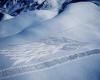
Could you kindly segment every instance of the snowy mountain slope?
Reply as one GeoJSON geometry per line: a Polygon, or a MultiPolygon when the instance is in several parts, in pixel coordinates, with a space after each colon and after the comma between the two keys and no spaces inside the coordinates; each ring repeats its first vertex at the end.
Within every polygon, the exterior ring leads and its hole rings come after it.
{"type": "Polygon", "coordinates": [[[99,29],[100,25],[99,21],[100,23],[100,7],[98,7],[95,5],[91,3],[90,4],[86,3],[81,4],[80,3],[74,4],[72,4],[74,5],[69,8],[71,8],[68,13],[69,13],[69,16],[67,17],[71,18],[69,19],[69,24],[68,26],[70,26],[68,31],[67,29],[66,32],[67,37],[77,40],[81,41],[85,41],[93,43],[95,43],[99,44],[100,42],[99,42],[100,40],[99,31],[100,33],[99,29]],[[73,22],[70,21],[70,19],[74,19],[71,21],[73,22]]]}
{"type": "Polygon", "coordinates": [[[0,12],[6,13],[13,16],[16,16],[23,12],[25,12],[37,10],[46,10],[44,9],[48,10],[51,9],[55,9],[59,11],[60,12],[64,11],[65,7],[66,6],[71,3],[73,3],[85,1],[89,1],[94,3],[98,5],[100,5],[100,1],[98,0],[4,0],[0,1],[0,12]]]}
{"type": "MultiPolygon", "coordinates": [[[[99,65],[100,59],[100,49],[100,39],[99,34],[100,18],[100,7],[99,7],[94,4],[90,2],[81,2],[77,3],[69,4],[65,11],[63,12],[59,15],[54,18],[51,19],[43,22],[35,23],[32,24],[28,23],[29,26],[25,27],[25,29],[18,29],[18,31],[22,30],[23,31],[17,33],[13,33],[14,35],[2,38],[0,38],[0,57],[2,61],[0,59],[0,65],[1,63],[0,70],[0,74],[1,78],[4,78],[4,80],[13,80],[15,79],[20,80],[24,79],[25,80],[52,80],[76,80],[74,79],[81,80],[99,80],[100,68],[99,70],[100,63],[99,65]],[[6,72],[7,73],[8,70],[8,74],[1,76],[2,72],[6,72]],[[31,64],[34,64],[37,63],[35,66],[31,66],[31,64]],[[66,56],[70,56],[71,55],[73,56],[66,58],[66,56]],[[78,54],[78,59],[76,60],[76,58],[78,54]],[[84,55],[88,57],[83,58],[84,55]],[[59,64],[58,67],[54,65],[59,64]],[[94,55],[88,56],[90,55],[91,54],[96,54],[94,55]],[[24,74],[20,74],[21,71],[24,74]],[[9,78],[5,77],[9,75],[9,78]],[[74,61],[71,61],[73,59],[75,59],[74,61]],[[81,57],[80,59],[79,57],[80,55],[81,57]],[[68,62],[67,62],[69,59],[70,61],[68,62]],[[19,75],[15,74],[19,73],[19,75]],[[25,65],[25,67],[22,66],[25,65]],[[61,64],[64,63],[66,64],[61,64]],[[25,71],[26,73],[23,72],[25,71]]],[[[31,19],[32,15],[28,16],[26,14],[24,15],[20,15],[30,19],[31,19]]],[[[24,18],[20,16],[21,21],[20,22],[21,24],[24,18]]],[[[13,19],[16,23],[18,20],[13,19]]],[[[11,31],[15,30],[11,27],[11,31]]],[[[21,25],[25,26],[25,23],[21,25]]],[[[9,34],[12,34],[12,32],[9,32],[9,34]]]]}
{"type": "MultiPolygon", "coordinates": [[[[36,10],[49,10],[54,9],[59,10],[64,2],[66,1],[64,0],[6,0],[8,1],[5,0],[3,1],[1,1],[0,6],[1,13],[2,12],[9,14],[13,16],[19,15],[20,13],[25,12],[36,10]]],[[[67,1],[69,2],[70,0],[67,1]]]]}
{"type": "MultiPolygon", "coordinates": [[[[13,35],[20,32],[24,29],[30,26],[31,25],[33,25],[37,23],[38,25],[39,22],[47,20],[52,18],[56,16],[58,13],[59,12],[55,11],[50,10],[52,11],[48,10],[36,10],[34,11],[33,11],[22,13],[18,16],[12,19],[5,21],[0,22],[0,37],[5,37],[13,35]]],[[[6,18],[7,20],[7,17],[6,18]]]]}
{"type": "MultiPolygon", "coordinates": [[[[14,48],[13,50],[15,50],[14,53],[16,54],[12,55],[7,53],[12,53],[9,51],[12,51],[12,47],[11,50],[8,47],[8,51],[3,54],[6,54],[7,56],[11,56],[13,57],[17,55],[16,50],[21,51],[22,51],[21,53],[24,53],[23,49],[27,49],[28,48],[23,48],[20,44],[25,44],[24,47],[33,47],[28,49],[30,50],[27,50],[31,53],[34,53],[32,55],[38,55],[39,52],[35,52],[37,53],[35,54],[34,50],[34,49],[38,49],[42,55],[42,52],[40,51],[46,52],[44,51],[48,51],[47,54],[51,54],[52,51],[56,52],[55,51],[55,50],[60,48],[56,46],[56,45],[49,45],[51,41],[51,43],[52,44],[55,44],[53,43],[52,42],[52,40],[57,42],[58,41],[57,45],[58,44],[59,44],[59,39],[56,39],[57,37],[60,38],[64,37],[64,45],[61,40],[60,44],[62,48],[63,47],[64,47],[68,40],[71,39],[70,41],[73,40],[72,42],[78,41],[79,42],[83,42],[83,44],[87,43],[92,46],[89,46],[89,48],[98,48],[100,47],[99,42],[100,44],[99,30],[100,22],[99,24],[100,19],[97,19],[97,17],[99,17],[100,10],[99,10],[100,8],[95,5],[95,4],[88,2],[82,2],[78,3],[74,3],[70,5],[69,6],[62,14],[50,20],[42,22],[40,22],[37,24],[33,23],[33,25],[29,26],[22,31],[12,36],[5,37],[0,39],[1,48],[2,46],[6,48],[7,45],[15,45],[19,44],[19,47],[20,48],[15,47],[14,48]],[[48,44],[45,44],[45,39],[47,39],[48,44]],[[88,10],[91,14],[86,13],[87,11],[88,10]],[[26,45],[27,41],[29,43],[28,46],[26,45]],[[51,50],[49,53],[49,49],[51,50]],[[52,37],[52,39],[49,38],[52,37]],[[93,12],[95,13],[92,13],[93,12]],[[41,46],[42,45],[44,46],[41,46]],[[21,48],[22,47],[22,50],[21,48]]],[[[25,61],[25,59],[27,54],[27,52],[25,56],[24,54],[23,57],[19,55],[22,58],[16,57],[13,59],[18,60],[18,63],[25,61]],[[23,61],[20,61],[21,60],[23,61]]],[[[34,59],[34,56],[31,58],[34,59]]],[[[33,16],[29,16],[27,17],[31,17],[33,16]]],[[[24,17],[20,17],[21,19],[24,17]]],[[[13,30],[14,28],[10,29],[13,30]]],[[[74,51],[73,48],[72,51],[74,51]]],[[[25,25],[24,23],[23,26],[25,25]]],[[[73,44],[72,47],[74,46],[73,44]]],[[[20,30],[19,28],[18,30],[20,30]]],[[[9,34],[11,34],[10,32],[9,34]]],[[[68,43],[70,43],[69,41],[68,43]]],[[[56,50],[58,51],[60,50],[56,50]]],[[[19,53],[21,52],[17,52],[19,53]]]]}
{"type": "MultiPolygon", "coordinates": [[[[42,35],[44,36],[48,35],[46,36],[53,35],[57,35],[57,34],[65,36],[69,38],[74,39],[80,41],[93,42],[91,41],[98,43],[100,40],[99,34],[100,18],[99,19],[100,15],[100,8],[94,4],[89,2],[82,2],[78,3],[74,3],[70,5],[69,6],[64,12],[53,20],[50,21],[51,25],[47,25],[45,28],[44,25],[49,23],[50,22],[44,23],[43,24],[44,31],[43,34],[42,33],[41,37],[42,35]],[[95,40],[94,41],[94,37],[92,36],[96,36],[95,40]],[[46,27],[48,30],[48,31],[45,29],[46,27]],[[46,32],[46,35],[43,35],[44,33],[45,34],[46,32]],[[50,33],[51,32],[53,33],[50,33]]],[[[31,26],[30,28],[25,31],[29,30],[28,31],[28,33],[30,29],[30,31],[34,31],[33,29],[35,28],[31,26]]],[[[37,33],[38,35],[40,31],[37,30],[37,33]]],[[[38,27],[37,29],[39,29],[38,27]]]]}
{"type": "Polygon", "coordinates": [[[54,36],[58,35],[59,36],[63,36],[73,39],[80,41],[87,42],[95,43],[98,44],[100,40],[99,35],[99,30],[100,22],[99,24],[100,18],[99,19],[100,15],[99,17],[100,12],[100,8],[94,4],[90,2],[81,2],[79,3],[74,3],[70,5],[69,6],[63,13],[55,18],[48,21],[46,21],[43,23],[39,23],[35,25],[29,27],[24,30],[20,33],[10,37],[3,39],[1,39],[1,42],[7,39],[7,41],[12,41],[13,43],[12,38],[14,41],[14,42],[18,40],[18,41],[22,40],[23,42],[28,40],[29,38],[29,41],[33,40],[37,40],[43,38],[49,37],[50,36],[54,36]],[[94,37],[95,35],[95,39],[94,37]],[[23,36],[20,36],[21,35],[23,36]]]}
{"type": "Polygon", "coordinates": [[[36,60],[44,57],[44,58],[52,55],[56,55],[60,52],[63,51],[67,52],[66,51],[72,52],[79,49],[79,47],[84,46],[86,47],[85,45],[87,44],[85,43],[79,42],[68,39],[61,37],[63,38],[52,37],[50,38],[44,39],[40,41],[36,42],[31,42],[33,43],[29,42],[24,44],[8,45],[7,47],[3,48],[0,49],[0,54],[3,55],[4,55],[10,59],[11,61],[14,60],[14,63],[12,64],[13,66],[18,65],[21,63],[32,63],[32,59],[33,60],[37,59],[36,60]]]}
{"type": "MultiPolygon", "coordinates": [[[[49,72],[49,74],[46,75],[48,80],[50,79],[49,76],[51,75],[50,72],[53,71],[51,72],[55,73],[55,71],[58,72],[56,71],[57,69],[57,68],[61,70],[60,72],[62,73],[58,73],[55,74],[55,78],[53,79],[57,78],[57,75],[62,74],[60,77],[60,80],[63,78],[62,76],[64,76],[64,73],[65,72],[66,73],[68,72],[67,76],[68,75],[70,75],[72,76],[68,77],[66,76],[64,80],[68,79],[69,78],[75,77],[81,79],[90,80],[86,78],[92,74],[90,73],[91,71],[95,72],[93,76],[94,77],[100,77],[96,74],[100,74],[96,72],[97,69],[99,73],[100,72],[99,68],[98,70],[99,62],[100,58],[99,57],[100,49],[93,49],[95,50],[90,50],[88,51],[75,54],[73,54],[57,57],[56,55],[56,58],[52,57],[52,59],[48,60],[47,58],[47,60],[42,62],[41,59],[39,60],[38,64],[29,64],[25,65],[21,64],[20,66],[13,66],[9,68],[1,70],[0,69],[0,74],[5,73],[7,73],[5,72],[10,73],[2,76],[1,74],[0,77],[0,78],[5,80],[11,78],[9,79],[18,78],[18,80],[20,80],[22,76],[23,77],[26,79],[26,80],[28,79],[30,79],[31,80],[29,75],[28,75],[29,73],[32,74],[35,72],[39,72],[39,74],[42,70],[42,75],[47,74],[45,73],[49,72]],[[70,69],[74,70],[72,71],[77,70],[79,71],[80,72],[74,72],[76,73],[73,75],[71,75],[72,73],[69,73],[68,69],[70,69]],[[78,70],[81,69],[86,71],[80,71],[78,70]],[[84,75],[84,72],[86,73],[88,74],[86,75],[88,76],[84,75]],[[73,67],[70,66],[74,63],[73,67]],[[27,77],[27,79],[25,78],[25,74],[27,77]],[[85,68],[83,67],[82,66],[84,66],[87,67],[85,68]],[[63,73],[62,70],[63,70],[65,71],[64,72],[63,73]],[[63,69],[63,67],[67,67],[65,68],[63,69]],[[92,65],[92,67],[89,66],[92,65]],[[88,68],[88,70],[86,69],[86,68],[88,68]],[[77,74],[79,75],[74,75],[76,74],[77,74]],[[79,65],[83,65],[81,66],[79,65]],[[83,73],[79,73],[81,72],[83,73]],[[65,63],[67,64],[64,64],[65,63]],[[80,64],[77,64],[78,63],[80,64]],[[96,65],[93,65],[94,64],[96,65]],[[71,67],[68,67],[69,66],[71,67]],[[76,66],[78,67],[75,67],[76,66]],[[83,76],[85,77],[82,77],[83,76]]],[[[34,63],[34,62],[35,61],[31,62],[34,63]]],[[[94,79],[97,80],[99,79],[94,79]]],[[[91,78],[89,79],[91,80],[91,78]]],[[[45,80],[44,78],[43,80],[45,80]]],[[[72,80],[74,80],[73,78],[72,80]]],[[[33,80],[33,77],[32,78],[33,80]]]]}

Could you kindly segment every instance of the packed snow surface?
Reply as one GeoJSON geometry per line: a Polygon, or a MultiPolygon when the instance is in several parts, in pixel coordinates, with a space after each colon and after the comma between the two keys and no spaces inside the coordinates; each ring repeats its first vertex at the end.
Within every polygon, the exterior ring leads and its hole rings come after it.
{"type": "Polygon", "coordinates": [[[13,72],[9,74],[7,74],[3,76],[2,77],[0,73],[1,78],[4,78],[4,80],[15,80],[13,79],[21,80],[23,79],[26,80],[73,80],[77,79],[78,80],[99,80],[100,78],[99,76],[100,72],[99,66],[100,66],[99,61],[100,63],[100,28],[99,30],[100,24],[100,7],[90,2],[81,2],[77,3],[69,4],[66,8],[60,15],[56,15],[57,12],[54,9],[54,12],[45,11],[40,15],[39,15],[32,11],[33,12],[27,13],[23,13],[16,17],[12,19],[6,21],[2,21],[0,24],[0,58],[3,60],[0,60],[0,65],[1,63],[0,69],[2,73],[3,68],[5,73],[7,67],[9,69],[13,72]],[[96,55],[93,55],[82,58],[78,57],[78,59],[76,60],[67,62],[67,60],[74,58],[74,60],[78,53],[81,57],[82,56],[81,54],[87,55],[94,54],[96,55]],[[37,70],[36,72],[34,71],[30,73],[22,75],[20,73],[21,70],[31,70],[32,69],[37,70]],[[25,65],[29,67],[28,69],[26,67],[22,67],[22,69],[18,71],[19,75],[13,75],[17,73],[15,69],[19,70],[18,69],[18,66],[22,66],[25,65]],[[70,58],[66,58],[66,56],[70,56],[68,55],[75,55],[70,58]],[[32,63],[33,65],[37,64],[31,68],[32,63]],[[55,64],[60,64],[56,67],[55,64]],[[13,67],[15,72],[12,71],[13,67]],[[61,64],[61,63],[65,63],[66,64],[61,64]],[[94,53],[99,53],[97,54],[94,53]],[[37,69],[42,69],[40,70],[37,69]]]}

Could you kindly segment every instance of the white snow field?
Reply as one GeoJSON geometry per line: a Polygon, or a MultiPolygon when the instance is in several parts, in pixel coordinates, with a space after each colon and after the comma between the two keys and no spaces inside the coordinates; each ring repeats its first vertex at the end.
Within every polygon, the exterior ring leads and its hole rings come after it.
{"type": "Polygon", "coordinates": [[[38,23],[39,22],[44,21],[50,19],[54,17],[58,14],[58,11],[54,10],[36,10],[34,11],[24,12],[12,19],[11,18],[12,17],[10,17],[6,14],[4,18],[2,22],[0,22],[0,38],[5,37],[7,37],[15,34],[20,32],[24,29],[32,25],[34,25],[38,23]],[[11,20],[8,20],[6,19],[8,19],[8,18],[11,20]],[[5,20],[8,21],[3,21],[5,20]]]}
{"type": "MultiPolygon", "coordinates": [[[[5,32],[0,33],[0,76],[1,80],[100,80],[100,68],[99,70],[100,62],[100,34],[99,36],[100,30],[99,31],[100,23],[100,7],[90,2],[79,2],[77,3],[69,4],[66,8],[64,12],[63,12],[59,15],[54,15],[53,18],[50,14],[49,18],[49,20],[47,16],[45,21],[45,16],[41,14],[43,16],[34,16],[33,12],[32,12],[25,14],[24,13],[13,19],[6,21],[0,23],[0,30],[5,32]]],[[[49,14],[48,11],[47,14],[49,14]]]]}

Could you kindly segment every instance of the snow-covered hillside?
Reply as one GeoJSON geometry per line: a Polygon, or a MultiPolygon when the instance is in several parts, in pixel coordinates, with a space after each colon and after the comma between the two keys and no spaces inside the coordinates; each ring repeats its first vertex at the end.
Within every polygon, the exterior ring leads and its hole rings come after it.
{"type": "Polygon", "coordinates": [[[55,9],[60,11],[58,12],[62,12],[64,10],[65,6],[66,6],[70,3],[74,3],[82,1],[89,1],[94,3],[98,5],[100,5],[100,1],[98,0],[3,0],[1,1],[0,2],[0,12],[6,13],[13,16],[19,15],[20,13],[25,12],[36,10],[42,10],[47,9],[45,10],[51,9],[55,9]]]}
{"type": "MultiPolygon", "coordinates": [[[[59,10],[62,6],[62,5],[65,1],[66,0],[3,0],[5,1],[1,1],[0,4],[0,11],[6,13],[11,14],[9,15],[15,16],[23,12],[26,12],[36,10],[52,10],[50,9],[59,10]]],[[[69,2],[72,0],[70,0],[66,1],[69,2]]]]}
{"type": "Polygon", "coordinates": [[[93,3],[89,2],[77,2],[79,3],[75,3],[69,4],[61,14],[57,15],[57,12],[55,10],[51,10],[51,12],[47,11],[44,10],[44,13],[40,14],[36,13],[38,12],[42,12],[42,10],[38,11],[38,10],[28,12],[24,12],[12,19],[0,22],[0,60],[0,78],[4,80],[56,80],[99,80],[100,78],[99,74],[100,74],[99,64],[100,60],[100,28],[100,7],[93,3]]]}
{"type": "Polygon", "coordinates": [[[4,21],[0,22],[0,37],[5,37],[13,35],[20,32],[24,29],[32,25],[34,25],[44,21],[50,19],[54,17],[58,14],[58,11],[54,10],[33,10],[35,11],[26,12],[22,13],[16,17],[12,19],[11,18],[13,17],[9,17],[10,20],[7,20],[8,19],[8,15],[7,14],[5,15],[4,16],[2,20],[6,19],[7,21],[4,21]]]}
{"type": "MultiPolygon", "coordinates": [[[[25,41],[26,40],[27,42],[27,39],[31,39],[33,40],[39,38],[43,38],[51,36],[55,36],[59,34],[59,36],[61,35],[62,37],[62,35],[79,41],[92,42],[98,43],[100,41],[99,34],[99,30],[100,22],[99,24],[100,18],[99,19],[100,15],[99,17],[100,12],[99,7],[92,3],[88,2],[81,2],[79,3],[74,3],[68,6],[64,12],[58,16],[57,16],[53,19],[43,22],[36,22],[38,23],[34,22],[36,23],[35,25],[33,20],[41,21],[40,20],[40,19],[38,20],[36,16],[36,18],[32,18],[32,14],[30,17],[30,15],[26,16],[25,15],[28,15],[26,14],[21,16],[25,16],[25,17],[22,17],[14,19],[15,21],[15,23],[19,23],[21,24],[16,24],[15,30],[14,28],[13,30],[12,26],[10,26],[11,28],[10,27],[10,31],[9,33],[9,29],[6,28],[9,28],[8,24],[10,25],[12,25],[14,24],[10,24],[10,22],[13,23],[9,20],[9,23],[8,23],[6,22],[7,23],[7,27],[6,24],[0,23],[4,25],[5,26],[2,26],[0,30],[1,34],[0,33],[1,37],[7,36],[11,36],[10,35],[15,34],[17,35],[12,36],[7,38],[9,39],[13,39],[13,37],[14,37],[15,41],[17,39],[21,39],[25,41]],[[25,18],[26,17],[26,18],[28,21],[29,22],[25,22],[25,18]],[[21,25],[22,27],[17,26],[17,25],[21,25]],[[23,28],[23,27],[27,29],[25,29],[23,30],[23,28]],[[22,36],[20,38],[20,35],[24,35],[22,36]],[[21,29],[22,30],[24,31],[21,32],[21,29]],[[95,38],[93,37],[94,35],[95,37],[95,38]],[[24,21],[24,25],[23,23],[24,21]],[[26,28],[27,26],[28,28],[26,28]],[[19,33],[17,32],[19,32],[21,33],[19,33]],[[18,33],[19,34],[17,34],[16,33],[18,33]],[[27,36],[24,36],[25,35],[27,36]],[[35,37],[32,37],[33,36],[35,37]]],[[[32,13],[28,13],[30,14],[32,13]]]]}

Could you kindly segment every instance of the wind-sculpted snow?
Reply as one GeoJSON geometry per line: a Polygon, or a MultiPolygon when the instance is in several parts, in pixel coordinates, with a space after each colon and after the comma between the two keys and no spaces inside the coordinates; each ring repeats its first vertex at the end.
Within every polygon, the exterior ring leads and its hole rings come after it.
{"type": "Polygon", "coordinates": [[[10,46],[8,49],[4,49],[0,50],[0,54],[4,55],[10,58],[10,60],[14,60],[15,61],[13,65],[15,65],[23,62],[27,63],[36,58],[37,59],[44,56],[56,53],[63,45],[63,44],[58,45],[60,46],[51,45],[47,45],[43,43],[38,43],[40,42],[36,43],[31,43],[23,45],[16,45],[14,48],[13,45],[10,49],[10,46]]]}
{"type": "Polygon", "coordinates": [[[62,50],[66,51],[70,51],[73,50],[71,51],[78,49],[82,46],[86,45],[86,43],[83,43],[75,41],[68,39],[61,37],[63,38],[52,37],[50,38],[44,39],[38,42],[34,42],[23,44],[9,45],[5,48],[1,48],[0,50],[0,54],[4,55],[5,56],[9,57],[10,60],[14,60],[14,63],[11,65],[16,65],[22,63],[22,62],[26,63],[30,62],[34,59],[38,59],[44,56],[55,54],[56,54],[62,50]]]}
{"type": "Polygon", "coordinates": [[[27,23],[24,17],[20,19],[16,20],[13,21],[16,21],[10,24],[10,22],[7,23],[7,25],[9,24],[10,25],[16,25],[16,28],[16,29],[11,28],[14,26],[11,26],[10,30],[9,32],[9,28],[9,26],[4,26],[3,25],[0,30],[1,34],[1,37],[7,36],[8,35],[15,34],[15,35],[5,39],[5,40],[10,41],[10,39],[16,40],[16,42],[18,38],[19,39],[26,40],[31,38],[33,40],[39,38],[45,38],[52,35],[54,36],[57,35],[61,36],[62,35],[75,40],[86,42],[93,42],[98,43],[100,40],[99,32],[100,20],[99,16],[100,12],[100,8],[94,4],[89,2],[82,2],[78,3],[74,3],[69,5],[63,13],[50,20],[43,22],[36,23],[35,20],[37,20],[37,18],[31,18],[32,16],[30,15],[26,16],[26,18],[28,21],[27,23]],[[18,23],[22,25],[22,27],[21,27],[17,26],[17,22],[18,23]],[[33,25],[31,24],[33,21],[33,25]],[[4,30],[4,33],[3,34],[3,30],[4,30]],[[25,22],[24,23],[24,24],[21,23],[25,22]],[[8,28],[5,29],[5,28],[6,27],[8,28]],[[95,38],[93,37],[94,35],[95,37],[95,38]],[[8,30],[8,31],[5,31],[6,30],[8,30]],[[4,28],[4,29],[1,29],[3,28],[4,28]],[[91,13],[88,13],[89,12],[91,13]],[[34,24],[35,23],[37,24],[34,24]],[[17,28],[18,27],[18,30],[17,28]],[[22,30],[24,31],[21,31],[22,30]],[[18,33],[19,32],[21,33],[18,33]],[[17,33],[19,34],[16,34],[17,33]],[[21,35],[23,36],[20,36],[21,35]],[[27,36],[24,36],[25,35],[27,36]],[[33,36],[35,37],[32,37],[33,36]]]}
{"type": "MultiPolygon", "coordinates": [[[[1,58],[3,56],[8,59],[8,64],[9,62],[10,67],[8,68],[5,66],[6,68],[0,70],[0,73],[1,79],[5,79],[13,77],[22,75],[36,71],[45,70],[45,69],[49,69],[56,66],[57,65],[61,65],[63,63],[67,63],[65,62],[71,61],[75,59],[79,59],[79,58],[95,54],[99,54],[100,52],[100,50],[98,49],[93,48],[90,44],[83,42],[81,42],[65,38],[66,37],[51,37],[49,38],[40,40],[36,42],[30,43],[31,42],[24,44],[16,44],[12,45],[10,44],[5,47],[0,49],[0,54],[1,58]]],[[[5,65],[7,64],[6,63],[2,63],[3,62],[3,60],[2,58],[1,64],[2,64],[1,67],[5,65]]]]}
{"type": "Polygon", "coordinates": [[[100,49],[96,49],[92,50],[80,53],[71,55],[67,55],[67,56],[60,57],[53,59],[52,59],[48,61],[42,62],[37,64],[25,65],[17,67],[13,67],[5,69],[0,71],[0,75],[1,79],[3,79],[13,77],[20,75],[22,75],[28,73],[33,72],[37,70],[50,69],[50,67],[53,67],[60,64],[61,65],[63,63],[77,59],[81,58],[82,57],[89,56],[95,54],[95,55],[100,53],[100,49]]]}
{"type": "Polygon", "coordinates": [[[40,16],[37,20],[37,18],[38,17],[32,18],[31,12],[27,17],[26,13],[25,15],[21,15],[19,18],[17,16],[15,19],[11,19],[13,23],[10,23],[9,20],[5,22],[4,20],[4,23],[11,25],[10,28],[11,31],[9,31],[9,27],[7,26],[2,26],[3,29],[0,31],[5,30],[5,34],[1,34],[0,43],[0,57],[2,61],[0,59],[0,75],[1,79],[8,80],[10,80],[7,78],[14,79],[10,77],[18,77],[15,79],[22,80],[20,77],[22,73],[24,75],[23,79],[27,80],[55,80],[76,80],[74,79],[81,80],[99,80],[98,76],[100,72],[99,66],[100,56],[100,29],[99,30],[100,24],[100,7],[90,2],[80,2],[78,3],[69,4],[67,8],[60,14],[49,20],[44,21],[40,20],[40,16]],[[42,73],[42,76],[37,75],[38,76],[34,76],[32,73],[29,72],[33,72],[37,71],[37,73],[42,73]],[[23,73],[30,73],[28,76],[32,74],[32,78],[30,79],[26,78],[25,74],[23,73]],[[42,78],[43,74],[47,76],[46,79],[42,78]],[[16,22],[16,28],[12,28],[12,24],[14,26],[16,22]],[[34,79],[33,77],[40,77],[40,79],[34,79]],[[23,19],[28,19],[29,21],[28,23],[27,21],[23,19]],[[55,65],[59,65],[60,66],[55,67],[55,65]],[[62,63],[65,63],[65,65],[62,65],[62,63]],[[85,57],[83,58],[81,60],[81,57],[85,57]],[[93,79],[89,77],[91,77],[92,75],[93,79]],[[77,58],[79,60],[77,61],[76,61],[77,58]],[[66,62],[70,61],[67,64],[66,62]],[[76,60],[74,62],[71,61],[76,60]],[[17,30],[18,25],[19,27],[17,30]],[[23,16],[25,17],[21,17],[21,16],[23,16]]]}
{"type": "Polygon", "coordinates": [[[22,31],[24,29],[32,25],[34,26],[39,23],[52,18],[56,16],[57,14],[56,10],[55,12],[46,10],[34,10],[36,11],[31,11],[27,13],[23,13],[16,17],[12,19],[5,21],[0,22],[0,39],[2,37],[6,37],[11,36],[22,31]]]}

